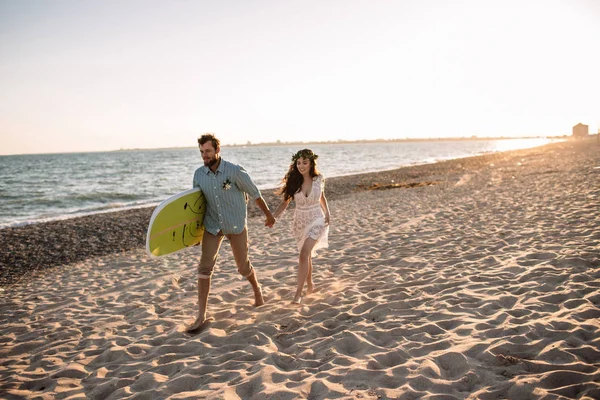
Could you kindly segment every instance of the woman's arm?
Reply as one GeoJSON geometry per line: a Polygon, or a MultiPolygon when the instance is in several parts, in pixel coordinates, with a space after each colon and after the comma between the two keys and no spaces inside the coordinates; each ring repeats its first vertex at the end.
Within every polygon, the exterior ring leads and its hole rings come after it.
{"type": "Polygon", "coordinates": [[[324,194],[324,191],[321,192],[320,203],[322,208],[325,214],[325,223],[328,225],[330,222],[330,214],[327,200],[324,194]]]}
{"type": "Polygon", "coordinates": [[[290,198],[286,200],[284,199],[280,204],[276,210],[273,214],[273,217],[277,219],[286,209],[288,206],[291,200],[291,198],[290,198]]]}

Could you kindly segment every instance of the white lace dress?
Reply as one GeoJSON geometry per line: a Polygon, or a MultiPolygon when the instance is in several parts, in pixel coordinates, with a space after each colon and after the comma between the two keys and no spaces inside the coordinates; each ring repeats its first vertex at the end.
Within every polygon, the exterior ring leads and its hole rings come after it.
{"type": "Polygon", "coordinates": [[[312,252],[312,256],[316,256],[316,250],[328,247],[328,242],[329,226],[325,226],[325,215],[320,203],[320,198],[323,191],[324,185],[323,177],[320,175],[313,178],[313,183],[310,193],[307,197],[300,191],[294,195],[295,207],[294,215],[292,225],[293,234],[296,240],[299,252],[301,250],[305,240],[309,237],[317,241],[312,252]]]}

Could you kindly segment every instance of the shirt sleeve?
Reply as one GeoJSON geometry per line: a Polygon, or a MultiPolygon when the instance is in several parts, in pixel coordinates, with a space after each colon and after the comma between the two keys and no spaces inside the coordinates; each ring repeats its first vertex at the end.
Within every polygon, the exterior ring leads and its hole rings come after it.
{"type": "Polygon", "coordinates": [[[249,197],[255,200],[261,197],[261,194],[259,190],[253,182],[247,172],[243,167],[239,167],[236,172],[235,179],[235,183],[241,190],[249,195],[249,197]]]}
{"type": "Polygon", "coordinates": [[[197,182],[196,177],[198,173],[198,170],[196,170],[193,177],[192,187],[195,188],[199,187],[199,184],[197,182]]]}

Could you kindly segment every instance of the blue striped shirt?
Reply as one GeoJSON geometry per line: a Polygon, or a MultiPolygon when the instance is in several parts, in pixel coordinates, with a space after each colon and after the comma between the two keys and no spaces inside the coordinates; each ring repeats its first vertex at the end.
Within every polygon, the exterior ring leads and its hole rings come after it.
{"type": "Polygon", "coordinates": [[[243,167],[226,161],[221,158],[220,164],[214,173],[207,166],[203,166],[194,171],[193,186],[200,188],[204,195],[207,205],[207,209],[204,220],[205,230],[216,236],[220,230],[224,234],[240,234],[247,224],[247,210],[246,193],[251,199],[255,200],[261,197],[261,193],[243,167]]]}

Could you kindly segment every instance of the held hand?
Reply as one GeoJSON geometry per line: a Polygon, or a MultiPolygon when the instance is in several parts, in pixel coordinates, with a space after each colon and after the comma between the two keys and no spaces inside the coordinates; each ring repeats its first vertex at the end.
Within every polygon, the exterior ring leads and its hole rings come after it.
{"type": "Polygon", "coordinates": [[[272,215],[268,215],[265,221],[265,226],[272,228],[276,221],[274,217],[272,215]]]}

